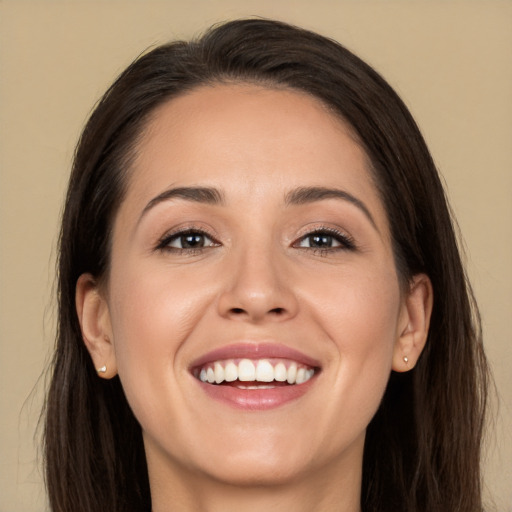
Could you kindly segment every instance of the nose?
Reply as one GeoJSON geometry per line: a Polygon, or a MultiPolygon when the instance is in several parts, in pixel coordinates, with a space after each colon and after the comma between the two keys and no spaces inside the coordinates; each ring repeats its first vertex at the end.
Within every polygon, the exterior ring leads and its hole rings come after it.
{"type": "Polygon", "coordinates": [[[297,298],[293,290],[293,281],[286,256],[279,254],[275,254],[270,250],[263,250],[253,251],[247,250],[229,260],[229,266],[227,270],[229,277],[218,301],[219,313],[222,317],[254,323],[260,323],[266,321],[283,321],[291,319],[297,314],[298,308],[297,298]]]}

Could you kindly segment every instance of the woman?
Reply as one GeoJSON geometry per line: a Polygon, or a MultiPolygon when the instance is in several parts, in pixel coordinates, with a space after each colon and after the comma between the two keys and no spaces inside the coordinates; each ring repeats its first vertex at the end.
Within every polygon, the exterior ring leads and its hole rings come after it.
{"type": "Polygon", "coordinates": [[[139,58],[116,81],[93,112],[78,145],[63,217],[59,265],[59,330],[53,377],[46,408],[46,474],[52,511],[144,510],[157,512],[198,510],[399,511],[481,511],[479,456],[486,396],[487,369],[481,343],[478,316],[460,259],[447,203],[434,165],[418,129],[400,98],[374,70],[336,43],[318,35],[271,20],[239,20],[216,27],[199,40],[164,45],[139,58]]]}

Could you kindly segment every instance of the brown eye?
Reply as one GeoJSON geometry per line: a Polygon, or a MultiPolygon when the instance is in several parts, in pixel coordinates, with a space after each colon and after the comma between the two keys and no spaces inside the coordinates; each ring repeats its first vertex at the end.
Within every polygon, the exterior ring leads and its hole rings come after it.
{"type": "Polygon", "coordinates": [[[305,235],[294,244],[296,247],[321,251],[352,250],[356,248],[354,241],[350,236],[338,231],[329,230],[325,229],[321,229],[305,235]]]}
{"type": "Polygon", "coordinates": [[[184,248],[182,249],[204,247],[209,244],[207,244],[208,239],[205,235],[197,233],[192,234],[187,234],[181,235],[175,238],[169,245],[173,247],[184,248]]]}
{"type": "Polygon", "coordinates": [[[213,240],[210,236],[203,232],[199,231],[187,231],[183,232],[178,232],[164,238],[159,245],[159,249],[176,250],[198,250],[210,247],[218,246],[219,244],[213,240]]]}
{"type": "Polygon", "coordinates": [[[325,249],[328,248],[338,247],[343,244],[333,236],[329,234],[316,233],[307,236],[302,239],[299,244],[299,247],[304,247],[325,249]]]}

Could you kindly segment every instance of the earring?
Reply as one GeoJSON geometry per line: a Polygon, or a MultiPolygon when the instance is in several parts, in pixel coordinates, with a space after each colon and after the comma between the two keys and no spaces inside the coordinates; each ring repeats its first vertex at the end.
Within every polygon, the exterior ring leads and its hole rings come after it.
{"type": "Polygon", "coordinates": [[[107,369],[106,365],[104,365],[96,370],[98,374],[102,373],[106,373],[107,369]]]}
{"type": "Polygon", "coordinates": [[[403,359],[406,364],[408,363],[408,357],[406,356],[404,356],[403,359]]]}

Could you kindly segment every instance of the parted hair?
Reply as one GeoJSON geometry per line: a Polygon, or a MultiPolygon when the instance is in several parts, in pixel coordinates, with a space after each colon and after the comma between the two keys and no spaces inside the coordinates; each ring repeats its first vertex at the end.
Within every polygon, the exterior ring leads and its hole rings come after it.
{"type": "Polygon", "coordinates": [[[462,263],[454,224],[436,167],[420,132],[408,109],[386,81],[371,67],[335,41],[309,31],[272,20],[244,18],[215,26],[198,39],[166,43],[138,57],[116,80],[95,107],[77,144],[61,225],[58,258],[58,331],[45,410],[44,441],[46,483],[52,512],[150,512],[151,500],[141,430],[126,400],[119,379],[99,380],[82,338],[75,306],[75,285],[80,274],[90,272],[99,280],[108,278],[112,224],[125,193],[132,160],[150,116],[159,105],[200,86],[222,83],[250,83],[302,91],[318,99],[350,126],[368,158],[368,164],[388,216],[397,271],[404,284],[420,271],[430,277],[434,292],[434,304],[427,344],[415,368],[403,374],[392,373],[379,409],[367,429],[363,463],[362,508],[363,512],[478,512],[482,511],[480,457],[489,374],[482,346],[479,316],[462,263]]]}

